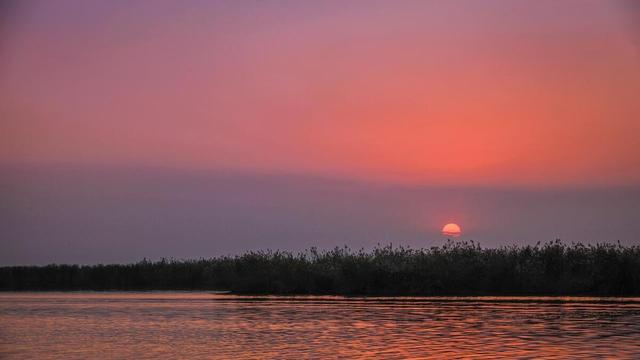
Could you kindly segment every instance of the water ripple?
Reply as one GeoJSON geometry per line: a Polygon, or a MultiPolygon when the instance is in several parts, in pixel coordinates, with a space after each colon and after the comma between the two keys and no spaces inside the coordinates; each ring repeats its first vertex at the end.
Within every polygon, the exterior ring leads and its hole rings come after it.
{"type": "Polygon", "coordinates": [[[200,293],[161,293],[0,293],[0,358],[7,359],[168,358],[208,359],[387,358],[392,359],[513,358],[560,359],[575,358],[640,358],[640,298],[477,297],[395,298],[348,298],[327,296],[283,297],[253,297],[200,293]]]}

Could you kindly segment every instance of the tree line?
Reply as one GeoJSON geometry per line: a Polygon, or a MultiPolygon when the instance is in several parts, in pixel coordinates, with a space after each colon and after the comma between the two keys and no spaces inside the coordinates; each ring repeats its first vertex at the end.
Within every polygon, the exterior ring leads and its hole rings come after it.
{"type": "Polygon", "coordinates": [[[380,246],[370,251],[353,251],[346,247],[323,251],[313,248],[297,254],[286,251],[255,251],[236,256],[225,256],[208,259],[188,260],[163,259],[156,261],[143,260],[134,264],[17,266],[0,267],[0,290],[11,291],[42,290],[224,290],[240,294],[331,294],[354,295],[634,295],[640,295],[640,247],[615,244],[582,245],[578,244],[567,245],[558,240],[540,245],[485,248],[474,242],[448,242],[443,246],[424,249],[413,249],[402,247],[380,246]]]}

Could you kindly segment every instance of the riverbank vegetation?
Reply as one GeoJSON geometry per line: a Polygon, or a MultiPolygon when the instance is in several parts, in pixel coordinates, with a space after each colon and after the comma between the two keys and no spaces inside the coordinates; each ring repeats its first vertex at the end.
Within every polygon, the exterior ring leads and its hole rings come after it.
{"type": "Polygon", "coordinates": [[[0,290],[228,290],[234,293],[249,294],[328,294],[363,295],[640,295],[640,247],[608,244],[590,245],[575,244],[567,245],[559,241],[533,246],[512,246],[497,248],[483,248],[475,242],[450,242],[443,246],[417,250],[393,246],[378,247],[371,251],[353,251],[345,247],[323,252],[313,248],[298,254],[282,251],[267,251],[249,252],[242,255],[195,260],[178,260],[142,261],[134,264],[81,266],[75,265],[18,266],[0,268],[0,290]]]}

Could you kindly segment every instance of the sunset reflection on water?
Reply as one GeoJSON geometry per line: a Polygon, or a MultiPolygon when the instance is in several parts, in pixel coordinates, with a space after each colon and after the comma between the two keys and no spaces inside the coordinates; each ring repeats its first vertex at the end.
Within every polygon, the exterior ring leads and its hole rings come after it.
{"type": "Polygon", "coordinates": [[[471,297],[397,298],[291,297],[254,297],[201,293],[154,292],[150,293],[0,293],[0,359],[115,358],[203,358],[224,359],[235,358],[369,358],[527,358],[640,358],[640,298],[471,297]]]}

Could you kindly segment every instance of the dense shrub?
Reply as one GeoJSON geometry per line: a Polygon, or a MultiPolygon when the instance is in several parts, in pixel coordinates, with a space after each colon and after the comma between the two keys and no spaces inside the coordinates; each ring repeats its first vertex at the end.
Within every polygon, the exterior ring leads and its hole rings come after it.
{"type": "Polygon", "coordinates": [[[556,241],[542,245],[518,247],[484,248],[473,242],[448,242],[444,246],[418,250],[389,246],[376,248],[370,252],[361,251],[354,252],[345,247],[321,252],[314,248],[298,254],[282,251],[265,251],[251,252],[238,256],[196,260],[163,260],[152,262],[144,260],[135,264],[82,266],[74,265],[22,266],[0,267],[0,290],[228,290],[235,293],[270,294],[415,295],[506,295],[510,294],[533,295],[640,295],[640,247],[607,244],[589,245],[575,244],[570,246],[556,241]]]}

